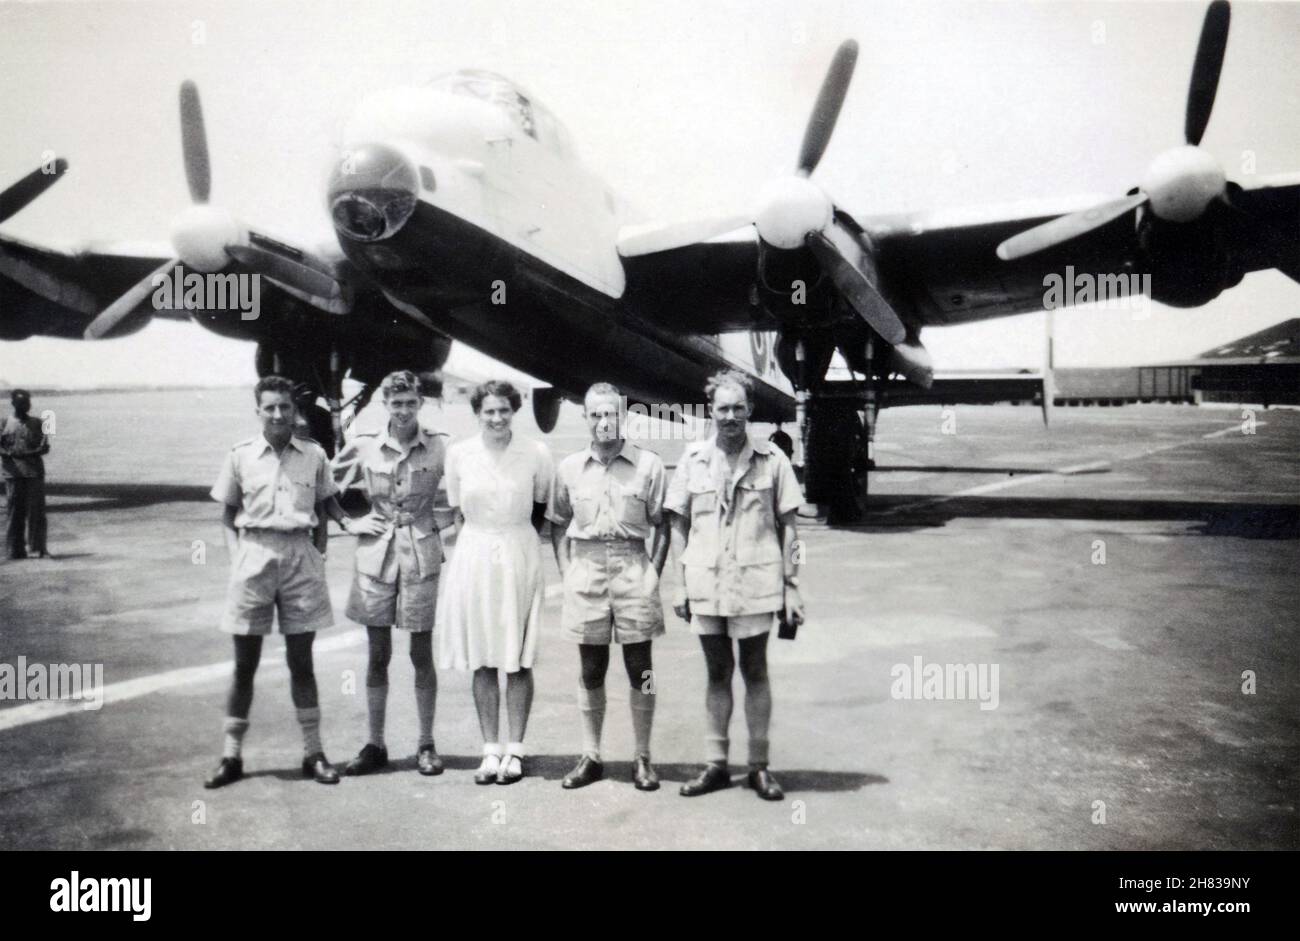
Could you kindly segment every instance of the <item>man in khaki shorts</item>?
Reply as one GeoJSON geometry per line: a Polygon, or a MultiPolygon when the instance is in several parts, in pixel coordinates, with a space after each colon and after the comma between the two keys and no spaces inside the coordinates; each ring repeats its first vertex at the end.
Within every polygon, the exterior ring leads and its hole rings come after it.
{"type": "Polygon", "coordinates": [[[795,562],[796,514],[803,498],[788,457],[771,442],[754,440],[747,431],[752,381],[742,373],[730,370],[711,377],[705,389],[716,431],[712,439],[688,445],[675,471],[664,506],[672,513],[672,545],[683,579],[673,608],[700,636],[708,673],[706,700],[706,769],[680,789],[683,796],[697,796],[730,786],[728,756],[735,641],[746,689],[745,712],[749,735],[749,785],[765,800],[781,800],[784,793],[768,770],[768,737],[772,703],[766,656],[767,639],[780,611],[795,625],[804,620],[795,562]]]}
{"type": "Polygon", "coordinates": [[[253,696],[253,683],[265,636],[271,633],[274,619],[285,637],[292,698],[304,739],[303,775],[324,784],[338,783],[339,777],[324,755],[319,733],[320,713],[311,653],[315,632],[333,625],[323,554],[325,546],[312,543],[320,513],[327,513],[337,521],[344,519],[327,457],[319,444],[292,436],[296,416],[292,382],[275,375],[260,379],[254,391],[263,432],[232,447],[210,495],[224,505],[223,528],[233,567],[221,629],[234,635],[235,672],[227,703],[223,757],[217,769],[205,782],[205,787],[218,788],[243,777],[241,750],[253,696]]]}
{"type": "Polygon", "coordinates": [[[356,435],[354,444],[372,510],[368,515],[345,525],[346,531],[359,537],[355,555],[355,572],[346,612],[349,618],[367,626],[369,653],[366,685],[369,727],[368,741],[344,771],[350,775],[368,774],[389,765],[384,734],[393,625],[409,634],[418,722],[417,769],[423,775],[440,775],[444,767],[434,745],[433,726],[437,687],[432,652],[432,642],[438,581],[443,555],[434,501],[445,467],[445,435],[429,433],[418,424],[423,401],[418,378],[410,371],[397,371],[385,377],[380,388],[389,419],[383,430],[356,435]]]}
{"type": "Polygon", "coordinates": [[[606,704],[605,683],[611,642],[622,644],[624,662],[631,688],[630,702],[635,741],[633,780],[638,790],[652,791],[660,787],[650,759],[650,741],[656,695],[652,669],[651,642],[665,632],[658,583],[667,552],[667,522],[662,510],[667,480],[660,457],[623,439],[619,421],[621,398],[618,388],[599,382],[586,391],[584,413],[592,438],[591,445],[559,462],[546,517],[552,522],[552,543],[563,580],[562,634],[578,644],[581,672],[578,699],[584,727],[583,755],[561,785],[567,789],[580,788],[603,778],[600,743],[606,704]]]}

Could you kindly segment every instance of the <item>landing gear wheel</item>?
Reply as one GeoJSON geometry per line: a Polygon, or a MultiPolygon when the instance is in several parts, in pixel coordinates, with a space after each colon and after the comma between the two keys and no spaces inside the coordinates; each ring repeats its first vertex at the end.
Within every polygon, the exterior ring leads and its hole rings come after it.
{"type": "Polygon", "coordinates": [[[828,505],[828,525],[851,525],[863,521],[867,512],[870,461],[868,455],[867,440],[862,418],[855,402],[848,400],[818,400],[814,399],[810,404],[807,454],[805,472],[805,486],[807,502],[828,505]]]}

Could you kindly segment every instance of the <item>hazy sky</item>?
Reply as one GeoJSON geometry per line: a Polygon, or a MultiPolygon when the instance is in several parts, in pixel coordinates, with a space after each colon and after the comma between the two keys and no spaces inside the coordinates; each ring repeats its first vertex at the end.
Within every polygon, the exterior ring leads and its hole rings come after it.
{"type": "MultiPolygon", "coordinates": [[[[791,170],[807,116],[835,46],[848,36],[862,44],[858,69],[834,138],[816,177],[854,215],[974,206],[1040,197],[1123,194],[1158,152],[1181,142],[1184,104],[1204,3],[742,2],[647,0],[633,2],[364,2],[7,3],[0,6],[0,87],[4,87],[0,179],[5,185],[37,166],[48,149],[68,158],[73,168],[56,187],[5,225],[5,232],[34,240],[165,239],[171,218],[189,202],[180,157],[177,85],[187,77],[199,83],[209,135],[215,202],[264,230],[314,244],[331,239],[322,191],[341,125],[363,94],[459,67],[492,68],[518,81],[567,124],[588,164],[648,216],[677,218],[714,207],[747,207],[765,180],[791,170]]],[[[1237,3],[1215,112],[1203,144],[1247,187],[1251,154],[1256,178],[1299,169],[1300,4],[1237,3]]],[[[1266,271],[1196,311],[1156,308],[1145,322],[1123,312],[1067,311],[1057,316],[1058,366],[1128,364],[1184,357],[1297,314],[1300,286],[1266,271]]],[[[192,325],[157,323],[131,338],[100,343],[42,340],[0,344],[0,379],[28,384],[245,382],[253,378],[252,346],[215,337],[192,325]]],[[[1036,366],[1041,362],[1042,316],[1028,315],[987,324],[925,331],[938,367],[1036,366]]]]}

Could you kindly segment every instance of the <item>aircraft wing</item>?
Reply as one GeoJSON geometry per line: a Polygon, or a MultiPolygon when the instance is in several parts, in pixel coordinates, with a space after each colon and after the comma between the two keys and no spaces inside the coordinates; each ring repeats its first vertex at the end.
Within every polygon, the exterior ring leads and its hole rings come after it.
{"type": "MultiPolygon", "coordinates": [[[[62,247],[42,247],[8,236],[0,236],[0,339],[22,339],[32,335],[80,339],[91,320],[118,297],[173,256],[173,250],[168,243],[95,243],[62,247]]],[[[148,297],[109,335],[122,336],[140,329],[153,316],[183,320],[189,318],[186,310],[154,310],[148,297]]]]}
{"type": "Polygon", "coordinates": [[[651,312],[656,325],[671,332],[698,335],[711,335],[749,331],[777,330],[780,324],[764,310],[750,301],[758,268],[758,245],[751,228],[741,236],[693,243],[646,254],[638,254],[623,258],[627,284],[625,297],[635,300],[640,309],[651,312]]]}
{"type": "Polygon", "coordinates": [[[1236,242],[1249,271],[1275,268],[1300,282],[1300,173],[1263,180],[1256,188],[1235,190],[1229,193],[1229,203],[1237,212],[1240,230],[1236,242]]]}
{"type": "Polygon", "coordinates": [[[1068,264],[1076,271],[1096,274],[1119,273],[1125,261],[1134,257],[1137,247],[1131,214],[1122,217],[1064,245],[1013,261],[1002,261],[996,254],[996,247],[1006,239],[1053,218],[1098,203],[1097,196],[1064,201],[1045,213],[1042,204],[1023,204],[999,209],[868,217],[861,221],[874,249],[882,280],[901,296],[892,297],[905,318],[923,325],[957,324],[1043,310],[1044,278],[1053,273],[1064,276],[1068,264]]]}
{"type": "MultiPolygon", "coordinates": [[[[159,242],[96,242],[58,247],[42,246],[0,234],[0,340],[42,336],[81,339],[92,320],[140,282],[175,258],[173,246],[159,242]]],[[[346,292],[327,298],[293,288],[293,282],[310,266],[325,271],[328,263],[259,233],[253,235],[253,265],[233,259],[221,274],[260,275],[259,317],[274,316],[315,308],[322,317],[346,313],[352,301],[346,292]]],[[[188,321],[197,313],[206,327],[239,315],[231,310],[193,311],[182,309],[155,309],[150,290],[123,319],[102,335],[110,339],[139,331],[152,317],[188,321]]],[[[219,332],[252,338],[256,335],[251,320],[248,325],[232,324],[219,332]]],[[[317,275],[322,284],[342,284],[332,273],[317,275]]]]}

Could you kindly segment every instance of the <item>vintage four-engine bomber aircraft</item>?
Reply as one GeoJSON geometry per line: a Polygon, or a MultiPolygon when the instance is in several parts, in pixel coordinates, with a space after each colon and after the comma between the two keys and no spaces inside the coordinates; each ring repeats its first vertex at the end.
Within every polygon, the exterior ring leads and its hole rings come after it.
{"type": "MultiPolygon", "coordinates": [[[[1026,398],[1024,380],[935,380],[920,330],[1043,309],[1045,277],[1067,268],[1104,275],[1149,272],[1152,298],[1174,306],[1203,305],[1253,271],[1275,267],[1300,281],[1300,176],[1246,188],[1226,180],[1219,161],[1198,146],[1210,116],[1228,37],[1229,4],[1215,0],[1204,20],[1186,107],[1185,144],[1156,156],[1137,189],[1104,205],[1032,214],[993,211],[955,221],[920,215],[853,216],[810,179],[831,138],[854,68],[858,46],[849,40],[836,53],[812,113],[793,173],[764,187],[751,213],[677,223],[632,225],[620,200],[575,159],[567,131],[541,104],[497,74],[461,70],[424,86],[392,89],[364,99],[346,127],[342,153],[326,193],[339,250],[318,251],[272,239],[210,203],[209,157],[197,89],[187,81],[180,90],[184,165],[193,205],[175,220],[169,247],[100,246],[66,253],[0,236],[0,337],[121,337],[158,316],[188,318],[222,335],[256,340],[259,374],[275,369],[309,385],[331,406],[334,444],[341,444],[344,376],[360,381],[362,405],[382,375],[397,368],[436,372],[457,340],[548,383],[532,398],[539,426],[552,429],[562,398],[577,398],[593,380],[615,380],[634,403],[698,402],[706,375],[724,366],[742,368],[756,379],[755,420],[799,423],[807,498],[851,519],[865,508],[869,447],[878,408],[920,402],[974,402],[1026,398]],[[151,301],[157,277],[181,265],[189,271],[261,275],[260,316],[248,321],[235,309],[159,310],[151,301]],[[853,378],[831,381],[826,372],[837,350],[853,378]]],[[[0,192],[0,223],[42,193],[67,167],[60,159],[0,192]]],[[[1047,403],[1045,380],[1034,390],[1047,403]]]]}

